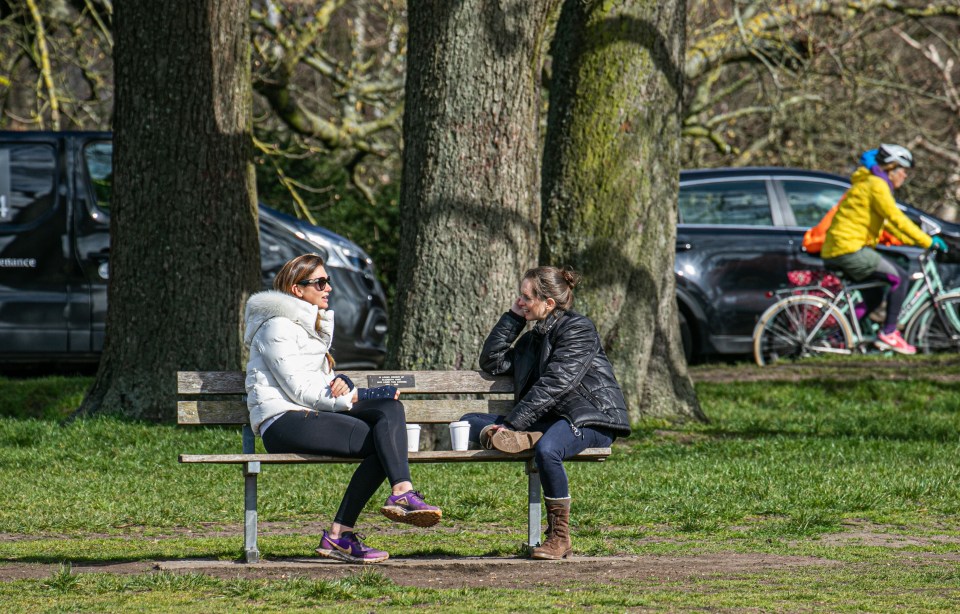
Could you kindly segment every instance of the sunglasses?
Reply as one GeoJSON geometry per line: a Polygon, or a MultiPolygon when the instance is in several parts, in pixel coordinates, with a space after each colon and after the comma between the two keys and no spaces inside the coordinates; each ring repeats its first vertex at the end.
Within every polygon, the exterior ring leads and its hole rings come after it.
{"type": "Polygon", "coordinates": [[[327,277],[319,277],[319,278],[303,280],[304,281],[297,282],[297,285],[304,286],[314,286],[315,290],[321,291],[325,289],[328,285],[332,285],[331,278],[327,277]]]}

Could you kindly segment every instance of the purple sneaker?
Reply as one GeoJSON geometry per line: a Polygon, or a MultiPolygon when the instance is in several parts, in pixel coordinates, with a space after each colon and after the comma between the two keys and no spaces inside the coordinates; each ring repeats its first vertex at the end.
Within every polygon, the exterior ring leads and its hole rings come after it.
{"type": "Polygon", "coordinates": [[[421,527],[428,527],[436,525],[441,520],[442,512],[439,507],[429,505],[425,503],[422,496],[419,492],[411,490],[401,494],[389,496],[381,510],[384,515],[391,520],[398,522],[406,523],[421,527]]]}
{"type": "Polygon", "coordinates": [[[351,563],[360,563],[364,564],[377,563],[387,560],[390,555],[386,552],[372,548],[362,543],[363,536],[352,532],[344,532],[339,539],[332,539],[325,529],[320,544],[315,550],[319,555],[351,563]]]}

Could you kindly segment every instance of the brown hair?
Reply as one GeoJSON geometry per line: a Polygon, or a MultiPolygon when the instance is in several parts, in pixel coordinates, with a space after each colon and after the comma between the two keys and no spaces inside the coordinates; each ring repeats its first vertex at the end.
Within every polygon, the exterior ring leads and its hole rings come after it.
{"type": "MultiPolygon", "coordinates": [[[[319,254],[309,253],[296,257],[285,263],[274,279],[273,284],[274,290],[292,295],[292,288],[296,283],[306,280],[317,267],[324,266],[324,260],[319,254]]],[[[326,356],[331,371],[335,366],[335,362],[329,351],[326,356]]],[[[314,328],[319,332],[321,321],[319,312],[314,328]]]]}
{"type": "Polygon", "coordinates": [[[568,266],[561,268],[546,266],[541,266],[529,270],[524,274],[523,280],[531,280],[531,287],[537,298],[544,301],[551,297],[556,303],[558,309],[569,310],[574,300],[573,288],[581,282],[581,275],[568,266]]]}
{"type": "Polygon", "coordinates": [[[292,294],[292,286],[301,281],[307,280],[314,270],[319,267],[324,265],[323,259],[320,255],[313,253],[309,253],[296,257],[284,264],[284,265],[276,276],[273,281],[273,288],[278,291],[283,292],[288,294],[292,294]]]}

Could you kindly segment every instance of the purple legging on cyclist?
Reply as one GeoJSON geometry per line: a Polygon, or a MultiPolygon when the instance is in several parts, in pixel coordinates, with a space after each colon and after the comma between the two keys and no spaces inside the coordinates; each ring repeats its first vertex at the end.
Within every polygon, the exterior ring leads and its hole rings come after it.
{"type": "MultiPolygon", "coordinates": [[[[907,284],[903,282],[907,275],[906,271],[885,257],[881,256],[878,266],[874,271],[865,281],[879,281],[889,284],[889,290],[886,297],[887,303],[886,315],[882,331],[885,335],[892,333],[896,330],[899,315],[909,289],[907,284]]],[[[883,298],[881,293],[865,293],[864,297],[868,313],[872,312],[879,305],[883,298]]]]}

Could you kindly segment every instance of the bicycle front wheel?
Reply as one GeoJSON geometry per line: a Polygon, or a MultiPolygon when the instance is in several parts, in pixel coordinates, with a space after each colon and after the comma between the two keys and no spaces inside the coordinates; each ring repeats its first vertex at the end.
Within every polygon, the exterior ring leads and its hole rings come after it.
{"type": "Polygon", "coordinates": [[[916,347],[918,352],[927,354],[945,352],[955,352],[960,351],[960,293],[953,293],[939,297],[934,301],[927,302],[908,322],[905,329],[905,337],[908,342],[916,347]]]}
{"type": "Polygon", "coordinates": [[[831,353],[848,354],[852,352],[854,336],[851,326],[844,315],[838,308],[822,298],[806,295],[796,295],[780,300],[765,311],[759,320],[753,334],[753,346],[755,362],[760,366],[769,365],[784,359],[794,360],[813,355],[831,353]]]}

